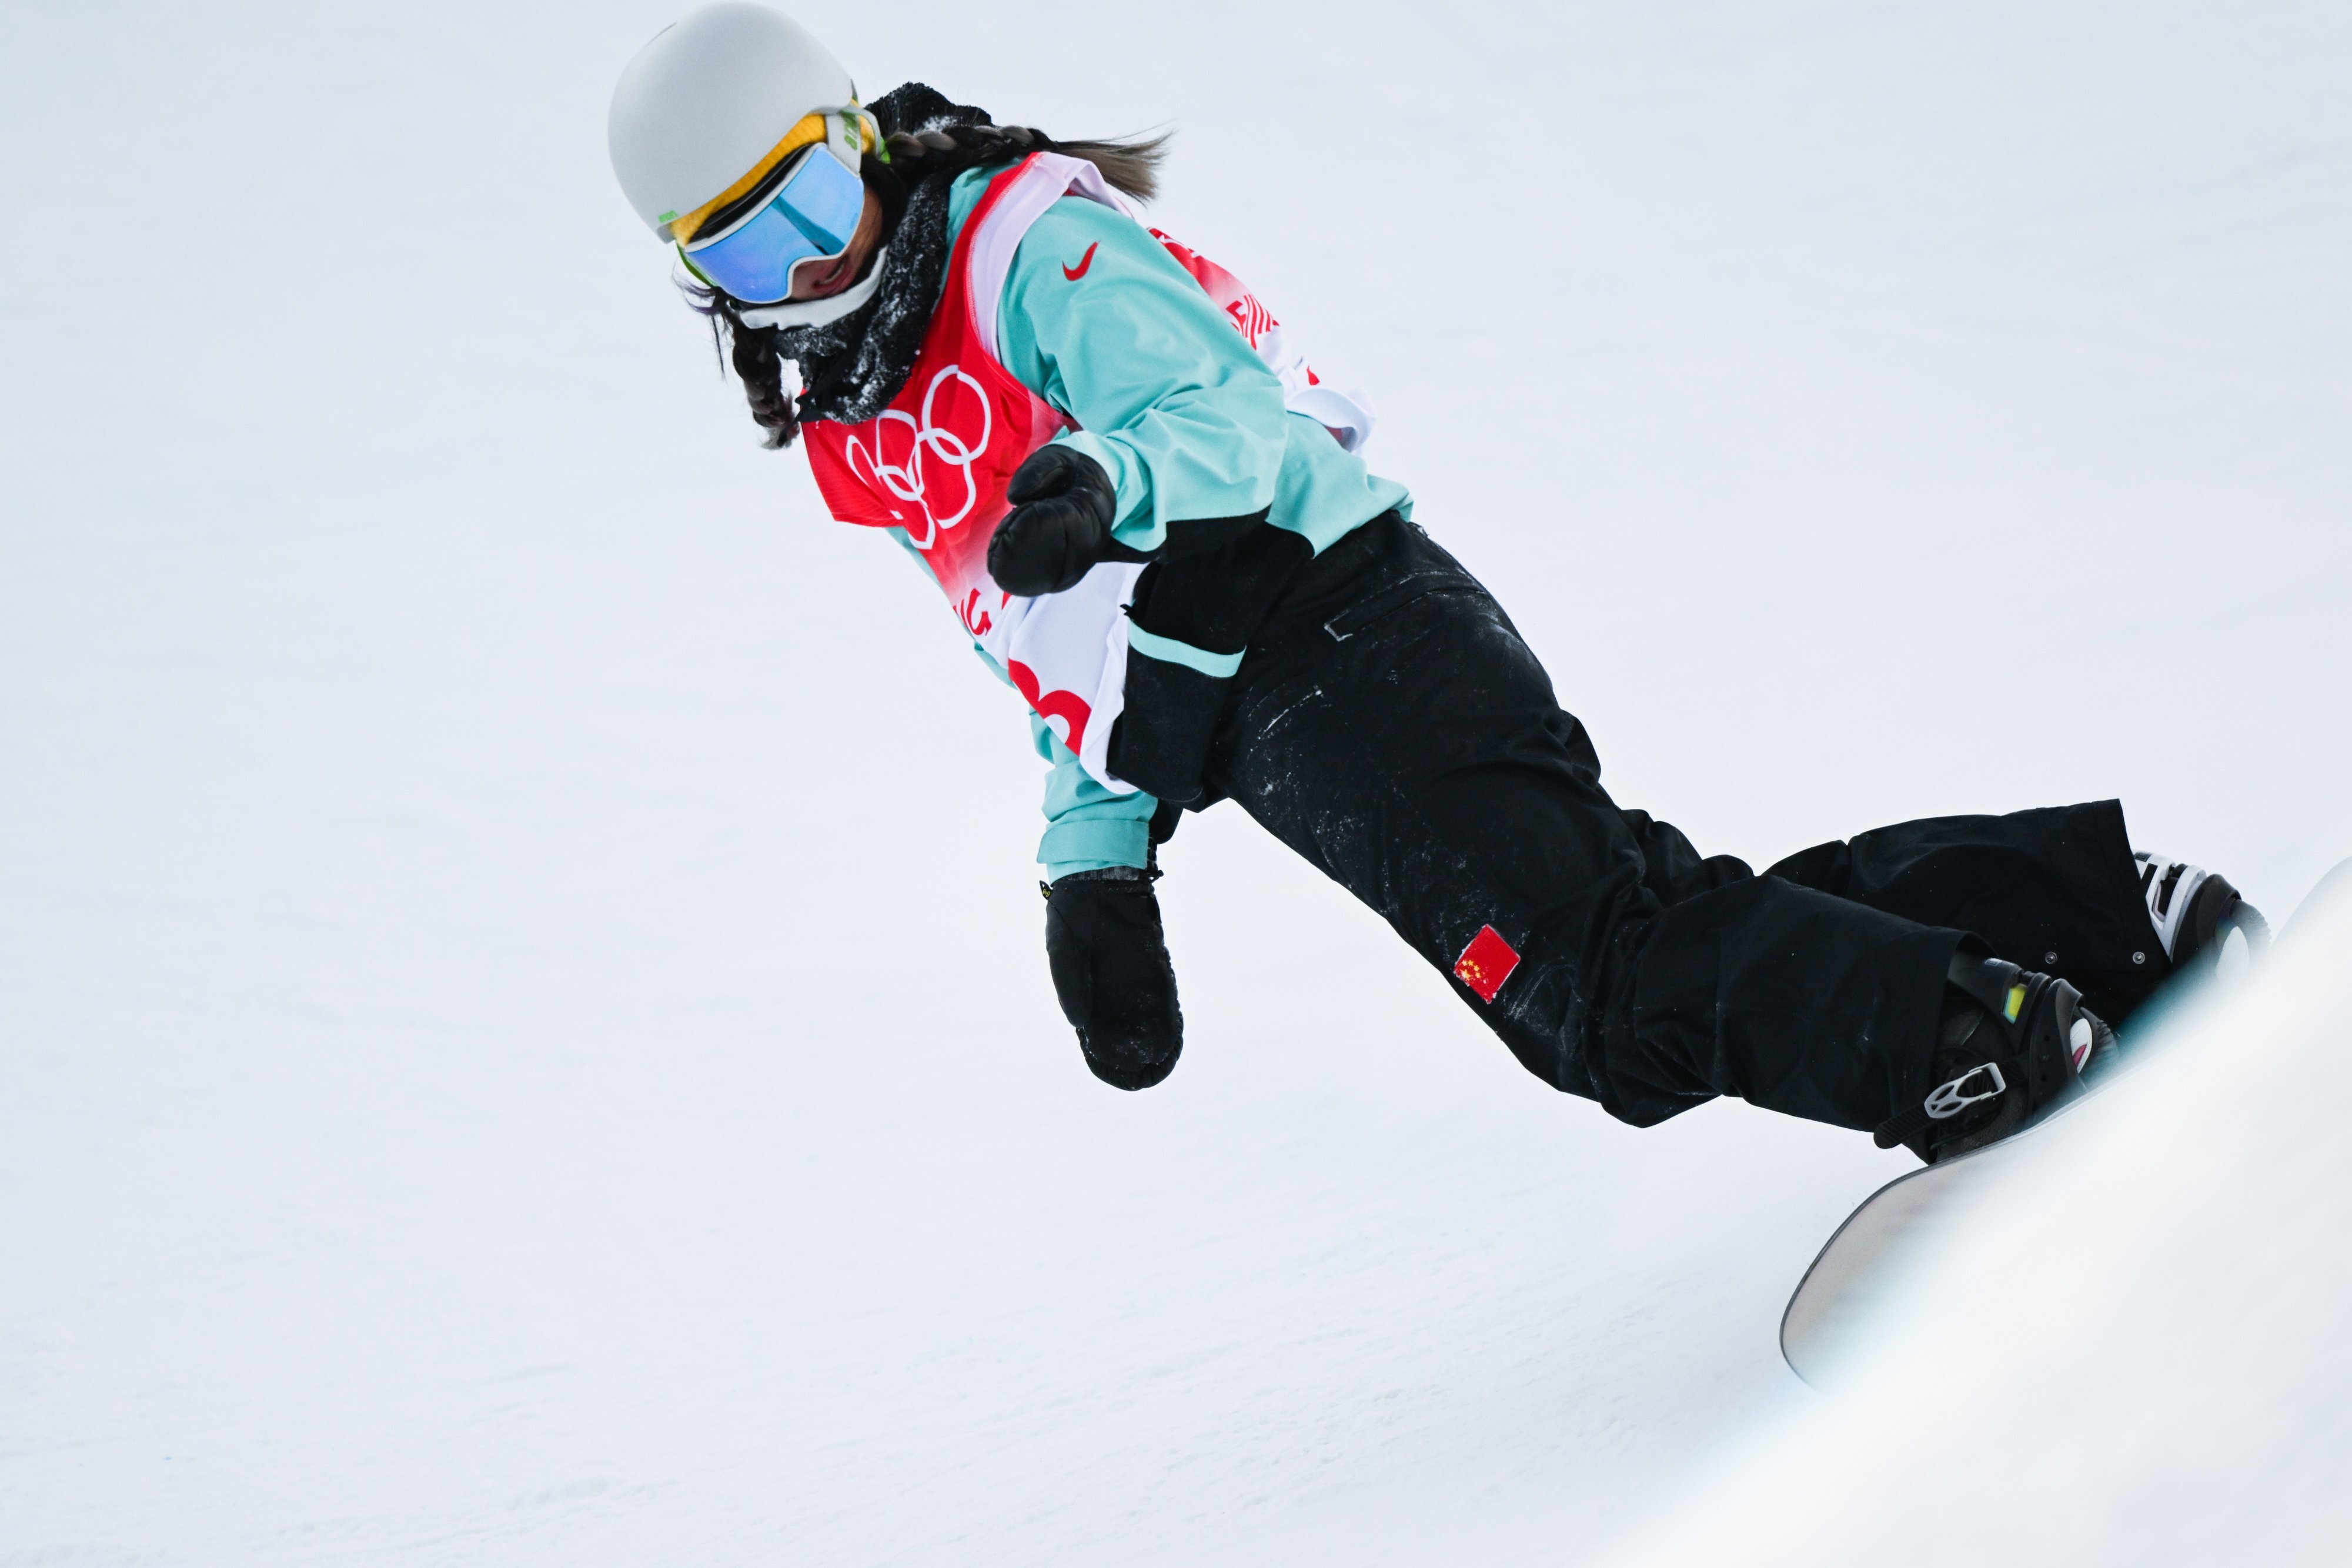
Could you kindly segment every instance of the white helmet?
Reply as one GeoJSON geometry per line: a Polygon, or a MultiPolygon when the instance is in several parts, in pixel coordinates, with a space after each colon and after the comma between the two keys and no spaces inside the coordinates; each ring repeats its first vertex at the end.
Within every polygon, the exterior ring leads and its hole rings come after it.
{"type": "Polygon", "coordinates": [[[856,100],[853,79],[818,39],[782,12],[743,0],[728,0],[695,10],[656,35],[626,66],[614,93],[608,117],[608,144],[614,168],[625,195],[642,220],[667,240],[670,223],[709,204],[746,175],[807,115],[847,108],[856,100]]]}

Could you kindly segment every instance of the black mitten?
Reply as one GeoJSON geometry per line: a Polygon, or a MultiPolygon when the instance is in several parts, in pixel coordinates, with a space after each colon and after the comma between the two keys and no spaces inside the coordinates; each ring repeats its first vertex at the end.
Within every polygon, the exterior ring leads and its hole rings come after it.
{"type": "Polygon", "coordinates": [[[1005,493],[1013,508],[1000,521],[988,547],[987,564],[990,576],[1007,593],[1028,598],[1064,591],[1076,584],[1095,564],[1108,559],[1143,559],[1114,543],[1110,530],[1116,516],[1116,492],[1108,476],[1096,461],[1063,443],[1050,443],[1031,455],[1014,472],[1005,493]]]}
{"type": "Polygon", "coordinates": [[[1176,983],[1150,876],[1141,870],[1118,869],[1068,874],[1045,889],[1047,900],[1046,944],[1052,975],[1063,1011],[1076,1031],[1086,1061],[1097,1077],[1120,1089],[1138,1090],[1156,1085],[1172,1071],[1182,1045],[1176,983]]]}

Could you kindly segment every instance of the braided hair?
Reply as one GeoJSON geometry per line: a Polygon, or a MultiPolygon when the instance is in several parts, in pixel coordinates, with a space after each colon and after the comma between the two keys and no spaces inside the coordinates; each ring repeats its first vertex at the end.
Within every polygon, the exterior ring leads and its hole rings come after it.
{"type": "MultiPolygon", "coordinates": [[[[1111,186],[1141,202],[1154,197],[1169,135],[1059,142],[1034,128],[995,125],[982,110],[948,104],[944,98],[919,84],[909,84],[877,100],[873,110],[886,131],[887,161],[870,154],[863,160],[860,174],[882,204],[885,241],[895,234],[915,188],[950,181],[967,170],[1013,160],[1039,150],[1090,162],[1111,186]],[[894,119],[914,120],[913,129],[893,129],[894,119]]],[[[689,280],[679,282],[690,306],[710,322],[714,350],[731,363],[768,449],[789,448],[797,439],[801,419],[794,397],[785,389],[779,328],[752,326],[742,319],[743,305],[719,290],[689,280]]]]}

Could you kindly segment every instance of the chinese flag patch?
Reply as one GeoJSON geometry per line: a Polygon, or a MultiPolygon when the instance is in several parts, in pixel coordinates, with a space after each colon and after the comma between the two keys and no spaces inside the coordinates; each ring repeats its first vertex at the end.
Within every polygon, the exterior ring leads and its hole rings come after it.
{"type": "Polygon", "coordinates": [[[1484,925],[1463,951],[1452,972],[1484,1001],[1490,1004],[1518,963],[1520,956],[1491,925],[1484,925]]]}

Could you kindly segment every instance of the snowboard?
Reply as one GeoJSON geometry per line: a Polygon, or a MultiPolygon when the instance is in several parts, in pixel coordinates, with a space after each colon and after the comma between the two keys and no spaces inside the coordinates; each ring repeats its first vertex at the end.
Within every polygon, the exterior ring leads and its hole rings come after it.
{"type": "MultiPolygon", "coordinates": [[[[2058,1124],[2091,1096],[2083,1096],[2014,1136],[1900,1176],[1866,1197],[1830,1238],[1792,1292],[1780,1324],[1780,1340],[1784,1359],[1800,1378],[1818,1388],[1868,1321],[1897,1276],[1897,1256],[1933,1236],[1950,1220],[1961,1198],[1997,1176],[2033,1138],[2058,1124]]],[[[2352,888],[2352,859],[2331,867],[2279,931],[2282,940],[2291,935],[2305,912],[2327,902],[2332,894],[2352,888]]]]}

